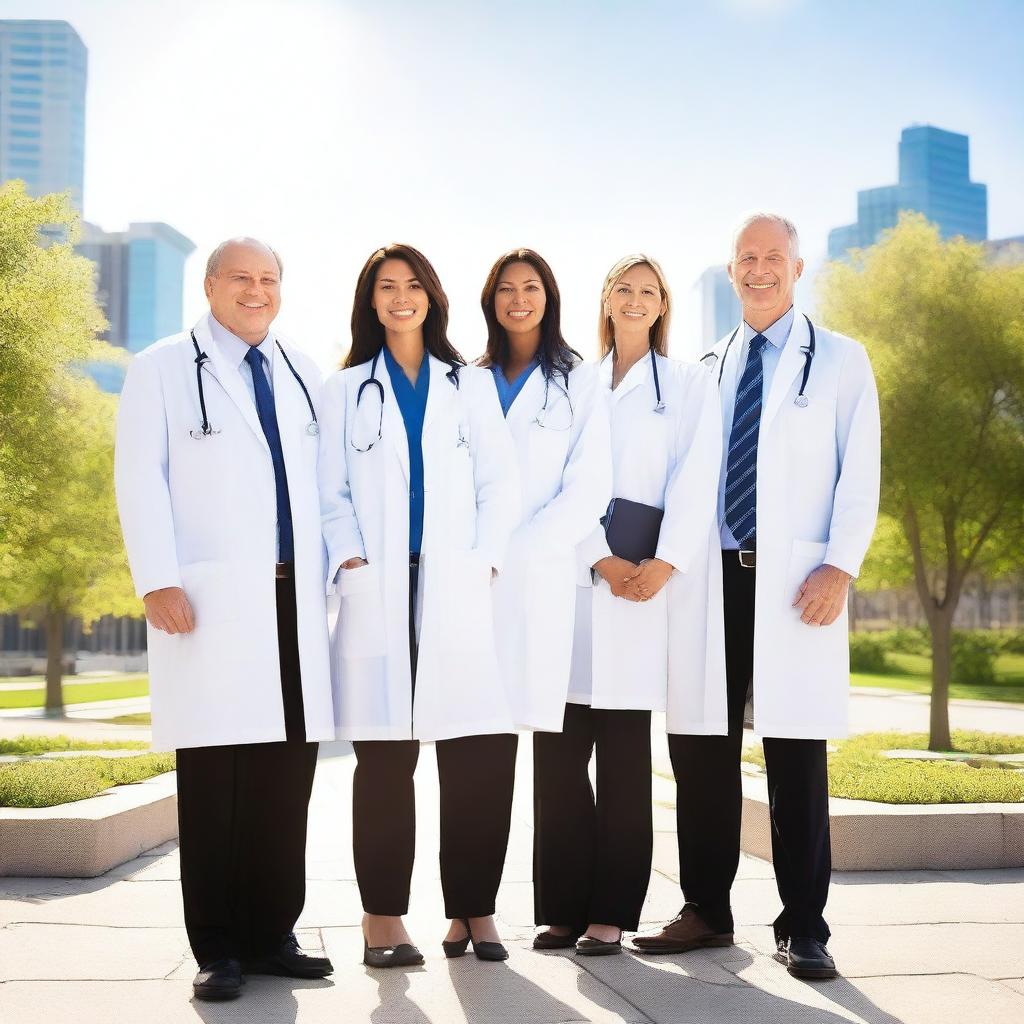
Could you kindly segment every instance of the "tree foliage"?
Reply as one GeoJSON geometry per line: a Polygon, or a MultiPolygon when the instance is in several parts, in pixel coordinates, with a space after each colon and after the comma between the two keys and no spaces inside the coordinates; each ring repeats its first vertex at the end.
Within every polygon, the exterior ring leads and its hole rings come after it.
{"type": "Polygon", "coordinates": [[[105,324],[94,299],[94,265],[74,253],[72,246],[77,236],[78,219],[66,195],[49,195],[36,199],[27,195],[20,180],[0,185],[0,542],[6,540],[20,512],[31,499],[41,471],[46,471],[48,439],[54,410],[50,397],[55,378],[65,372],[68,363],[108,353],[111,348],[96,341],[96,334],[105,324]],[[66,240],[44,244],[59,234],[66,240]]]}
{"type": "Polygon", "coordinates": [[[875,247],[853,253],[849,262],[831,264],[823,279],[821,311],[827,325],[862,340],[869,352],[878,382],[882,421],[882,531],[869,563],[869,577],[876,581],[913,577],[933,638],[932,744],[949,747],[947,700],[952,619],[966,579],[973,572],[1004,573],[1024,563],[1024,266],[990,266],[983,246],[957,239],[943,243],[936,228],[918,214],[905,214],[875,247]]]}

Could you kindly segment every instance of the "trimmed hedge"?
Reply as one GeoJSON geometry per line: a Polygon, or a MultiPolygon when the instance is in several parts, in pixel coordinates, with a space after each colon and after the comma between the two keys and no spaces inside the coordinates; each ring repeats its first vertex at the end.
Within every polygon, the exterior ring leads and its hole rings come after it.
{"type": "Polygon", "coordinates": [[[161,753],[125,758],[88,757],[62,760],[32,760],[0,766],[0,807],[48,807],[92,797],[114,786],[138,782],[175,769],[174,754],[161,753]]]}
{"type": "MultiPolygon", "coordinates": [[[[977,803],[982,802],[1024,802],[1024,773],[996,766],[974,767],[961,762],[897,760],[881,757],[880,751],[896,749],[927,749],[927,735],[894,732],[864,734],[839,742],[835,751],[828,755],[829,796],[896,804],[977,803]]],[[[1024,737],[971,731],[953,731],[952,738],[954,751],[979,754],[1024,753],[1024,737]]],[[[763,751],[759,748],[746,748],[742,760],[764,767],[763,751]]]]}
{"type": "Polygon", "coordinates": [[[21,735],[10,739],[0,739],[0,755],[27,755],[32,756],[51,752],[97,750],[122,750],[133,749],[144,750],[149,749],[149,743],[142,741],[89,741],[73,739],[63,735],[48,736],[21,735]]]}

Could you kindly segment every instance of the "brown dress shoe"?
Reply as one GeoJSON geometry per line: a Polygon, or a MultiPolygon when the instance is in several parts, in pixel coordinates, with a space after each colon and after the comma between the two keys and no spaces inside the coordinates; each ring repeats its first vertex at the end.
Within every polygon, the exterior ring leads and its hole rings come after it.
{"type": "Polygon", "coordinates": [[[640,952],[650,954],[664,954],[685,952],[697,948],[729,946],[733,944],[733,932],[716,932],[705,923],[693,907],[686,905],[677,917],[656,934],[643,936],[635,936],[632,941],[635,948],[640,952]]]}

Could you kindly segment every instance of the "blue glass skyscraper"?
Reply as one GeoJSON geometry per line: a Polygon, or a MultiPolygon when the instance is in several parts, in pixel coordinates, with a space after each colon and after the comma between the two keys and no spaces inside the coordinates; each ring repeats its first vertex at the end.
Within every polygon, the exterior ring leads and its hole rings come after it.
{"type": "Polygon", "coordinates": [[[925,125],[904,128],[899,145],[899,184],[858,191],[857,222],[830,231],[828,249],[830,259],[842,258],[848,249],[872,246],[883,230],[896,226],[900,210],[919,211],[938,226],[943,239],[958,236],[977,241],[987,239],[987,186],[970,181],[968,136],[925,125]]]}
{"type": "Polygon", "coordinates": [[[84,175],[85,99],[87,66],[87,49],[74,29],[65,21],[0,20],[0,182],[21,178],[32,196],[69,191],[76,207],[81,211],[84,175]]]}

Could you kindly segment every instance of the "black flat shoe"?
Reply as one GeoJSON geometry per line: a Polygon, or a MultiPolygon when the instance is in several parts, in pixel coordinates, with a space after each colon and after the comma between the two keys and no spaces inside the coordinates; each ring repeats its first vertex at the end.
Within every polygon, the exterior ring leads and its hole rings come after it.
{"type": "Polygon", "coordinates": [[[290,933],[281,942],[275,951],[260,957],[246,959],[242,963],[242,971],[246,974],[258,974],[311,979],[323,978],[333,973],[333,965],[328,958],[308,955],[302,951],[294,933],[290,933]]]}
{"type": "Polygon", "coordinates": [[[387,968],[423,965],[424,961],[423,956],[417,947],[409,943],[402,943],[395,946],[369,947],[364,937],[364,952],[363,963],[367,966],[379,968],[387,968]]]}
{"type": "Polygon", "coordinates": [[[478,941],[473,938],[468,919],[460,919],[468,933],[463,939],[443,942],[442,944],[446,957],[455,958],[463,955],[466,951],[468,944],[472,943],[474,955],[480,960],[484,961],[497,962],[507,960],[509,955],[507,950],[502,943],[493,941],[478,941]]]}
{"type": "Polygon", "coordinates": [[[777,950],[773,958],[778,962],[786,966],[789,974],[795,977],[809,979],[831,979],[837,977],[838,973],[835,964],[824,943],[810,937],[794,937],[787,939],[778,939],[777,950]]]}
{"type": "Polygon", "coordinates": [[[195,998],[207,1001],[222,1001],[237,998],[241,993],[241,987],[243,982],[240,961],[230,957],[210,962],[201,966],[193,982],[193,993],[195,998]]]}
{"type": "Polygon", "coordinates": [[[533,950],[555,950],[575,947],[580,935],[579,933],[570,933],[563,935],[553,934],[549,929],[534,936],[533,945],[533,950]]]}
{"type": "Polygon", "coordinates": [[[575,944],[577,955],[588,956],[614,955],[622,952],[621,937],[613,941],[606,941],[583,935],[575,944]]]}

